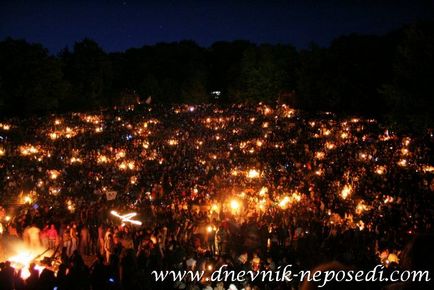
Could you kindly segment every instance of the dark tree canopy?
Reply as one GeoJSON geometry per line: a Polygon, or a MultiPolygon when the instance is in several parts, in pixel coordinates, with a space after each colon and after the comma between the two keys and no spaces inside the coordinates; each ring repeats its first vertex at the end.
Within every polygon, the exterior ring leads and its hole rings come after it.
{"type": "Polygon", "coordinates": [[[336,38],[329,47],[320,47],[314,44],[307,49],[297,51],[292,45],[257,45],[247,41],[217,42],[208,48],[201,47],[192,41],[159,44],[108,54],[93,40],[87,39],[77,42],[71,50],[65,49],[57,56],[51,56],[41,45],[8,38],[0,42],[0,110],[3,115],[27,114],[45,112],[98,109],[116,105],[122,105],[152,97],[153,102],[164,103],[196,103],[217,102],[224,103],[265,101],[274,102],[284,96],[291,96],[291,105],[307,110],[329,110],[345,114],[358,114],[371,115],[420,127],[433,126],[433,65],[434,27],[433,22],[413,24],[383,36],[374,36],[353,34],[336,38]],[[210,92],[220,91],[218,98],[210,92]]]}

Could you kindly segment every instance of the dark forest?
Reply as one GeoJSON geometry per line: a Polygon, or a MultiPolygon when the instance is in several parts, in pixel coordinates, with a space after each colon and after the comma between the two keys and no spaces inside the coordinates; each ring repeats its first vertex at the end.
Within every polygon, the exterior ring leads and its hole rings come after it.
{"type": "Polygon", "coordinates": [[[153,103],[215,103],[224,104],[251,102],[282,102],[307,111],[333,111],[340,114],[371,116],[414,129],[426,128],[434,125],[434,91],[433,80],[434,22],[423,22],[406,26],[382,36],[352,34],[336,38],[327,48],[312,44],[308,49],[297,49],[290,44],[280,45],[256,44],[242,40],[230,42],[216,42],[206,49],[189,40],[173,43],[159,43],[154,45],[128,49],[124,52],[107,53],[92,39],[82,39],[71,48],[67,48],[52,56],[42,45],[29,43],[24,40],[7,38],[0,42],[0,111],[3,116],[25,116],[55,112],[82,111],[97,110],[144,101],[151,95],[153,103]]]}

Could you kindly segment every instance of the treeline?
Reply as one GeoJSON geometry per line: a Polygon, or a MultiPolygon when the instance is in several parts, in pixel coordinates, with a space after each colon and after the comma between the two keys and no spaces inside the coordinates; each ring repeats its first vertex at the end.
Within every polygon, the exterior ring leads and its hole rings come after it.
{"type": "Polygon", "coordinates": [[[25,41],[8,38],[0,42],[0,110],[2,115],[25,115],[37,113],[91,110],[135,102],[152,96],[153,103],[206,103],[211,102],[226,103],[263,101],[270,102],[278,100],[306,110],[328,110],[340,113],[382,116],[423,127],[433,125],[434,69],[433,57],[434,45],[434,26],[432,21],[410,25],[383,36],[358,35],[354,34],[337,38],[327,48],[311,45],[308,49],[298,50],[290,45],[257,45],[247,41],[217,42],[208,48],[201,47],[192,41],[159,44],[129,49],[124,52],[107,53],[93,40],[85,39],[53,56],[41,44],[31,44],[25,41]],[[222,92],[219,96],[211,93],[215,91],[222,92]]]}

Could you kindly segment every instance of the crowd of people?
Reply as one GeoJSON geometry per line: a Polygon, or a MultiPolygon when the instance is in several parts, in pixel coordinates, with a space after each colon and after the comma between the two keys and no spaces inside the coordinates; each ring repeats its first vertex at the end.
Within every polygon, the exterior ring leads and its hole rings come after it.
{"type": "MultiPolygon", "coordinates": [[[[374,120],[361,118],[344,119],[329,113],[309,113],[296,111],[284,105],[257,104],[220,107],[215,105],[139,106],[86,114],[79,113],[0,121],[0,262],[0,289],[299,289],[305,287],[300,282],[232,281],[211,282],[204,279],[223,264],[234,270],[273,270],[290,263],[294,268],[307,270],[332,261],[356,269],[369,269],[382,262],[389,270],[405,266],[405,245],[421,235],[431,235],[434,206],[433,134],[405,136],[392,132],[374,120]],[[13,260],[7,245],[23,240],[25,247],[50,251],[43,268],[38,268],[39,261],[31,261],[28,275],[24,276],[13,260]],[[153,270],[188,270],[203,270],[206,274],[201,281],[154,281],[153,270]]],[[[351,285],[357,289],[377,289],[394,285],[384,283],[351,285]]]]}

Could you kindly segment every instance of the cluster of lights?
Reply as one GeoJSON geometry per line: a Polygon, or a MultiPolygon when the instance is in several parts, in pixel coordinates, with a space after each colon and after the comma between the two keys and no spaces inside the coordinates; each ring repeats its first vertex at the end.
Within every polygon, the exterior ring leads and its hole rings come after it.
{"type": "Polygon", "coordinates": [[[0,123],[0,129],[4,130],[5,131],[9,131],[11,129],[11,125],[9,124],[4,123],[0,123]]]}

